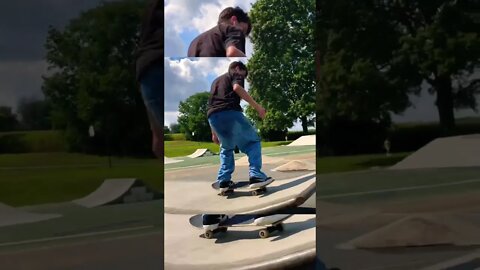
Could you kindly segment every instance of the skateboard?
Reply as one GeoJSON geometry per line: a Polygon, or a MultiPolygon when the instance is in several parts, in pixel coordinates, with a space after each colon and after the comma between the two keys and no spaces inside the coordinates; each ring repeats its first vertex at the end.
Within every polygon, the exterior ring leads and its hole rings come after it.
{"type": "MultiPolygon", "coordinates": [[[[253,226],[262,227],[262,229],[258,231],[259,238],[268,238],[272,232],[276,231],[280,232],[284,231],[283,222],[284,221],[292,216],[292,214],[284,214],[282,215],[238,215],[230,216],[224,221],[219,224],[218,228],[211,230],[205,230],[203,236],[208,239],[211,239],[215,234],[220,233],[225,233],[228,231],[228,227],[236,227],[253,226]],[[255,220],[260,218],[265,218],[262,220],[255,220]]],[[[190,224],[195,227],[203,229],[202,218],[202,214],[196,215],[190,218],[190,224]]]]}
{"type": "MultiPolygon", "coordinates": [[[[271,184],[274,180],[275,179],[272,179],[273,181],[267,184],[260,187],[252,188],[249,187],[249,181],[242,181],[236,182],[232,185],[230,186],[228,190],[224,191],[221,191],[218,195],[222,196],[226,196],[233,193],[235,189],[250,191],[251,195],[255,196],[263,194],[267,192],[267,186],[271,184]]],[[[211,184],[213,189],[218,190],[220,189],[219,184],[217,181],[211,184]]]]}

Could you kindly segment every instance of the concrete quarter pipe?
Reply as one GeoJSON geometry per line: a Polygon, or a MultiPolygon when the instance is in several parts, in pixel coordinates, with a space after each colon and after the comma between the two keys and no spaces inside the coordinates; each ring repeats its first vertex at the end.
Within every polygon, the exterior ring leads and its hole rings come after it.
{"type": "Polygon", "coordinates": [[[133,178],[128,179],[108,179],[103,182],[102,185],[93,192],[83,198],[72,201],[79,205],[89,208],[110,204],[126,203],[130,203],[160,199],[160,194],[147,187],[141,180],[133,178]]]}

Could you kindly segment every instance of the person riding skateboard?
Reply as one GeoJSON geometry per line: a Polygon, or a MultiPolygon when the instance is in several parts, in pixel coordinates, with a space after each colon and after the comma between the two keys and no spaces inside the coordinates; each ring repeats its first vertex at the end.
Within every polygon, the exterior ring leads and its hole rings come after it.
{"type": "Polygon", "coordinates": [[[188,57],[245,57],[245,40],[251,30],[251,23],[247,13],[243,11],[240,7],[227,7],[219,14],[218,24],[214,27],[196,37],[191,43],[188,50],[188,57]]]}
{"type": "Polygon", "coordinates": [[[244,88],[244,81],[248,74],[246,66],[240,61],[230,63],[228,72],[215,79],[212,84],[207,107],[207,116],[212,132],[212,141],[220,145],[220,167],[218,172],[217,179],[221,191],[227,191],[233,184],[231,179],[235,166],[234,153],[235,145],[248,156],[249,164],[249,187],[253,189],[265,186],[272,182],[272,178],[267,176],[262,170],[261,139],[254,128],[245,116],[240,105],[241,98],[249,103],[258,113],[261,119],[265,119],[266,110],[253,99],[244,88]]]}

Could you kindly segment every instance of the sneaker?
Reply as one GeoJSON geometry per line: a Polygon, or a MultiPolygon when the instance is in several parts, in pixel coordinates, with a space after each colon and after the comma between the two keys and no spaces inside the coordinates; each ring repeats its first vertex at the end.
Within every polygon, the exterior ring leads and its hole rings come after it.
{"type": "Polygon", "coordinates": [[[213,231],[213,230],[217,229],[220,223],[225,221],[228,217],[227,215],[219,215],[205,214],[202,216],[203,222],[203,227],[205,230],[209,230],[213,231]]]}
{"type": "Polygon", "coordinates": [[[250,185],[248,186],[253,189],[254,188],[259,188],[267,185],[274,181],[275,180],[271,177],[268,177],[264,179],[255,177],[251,177],[249,181],[250,185]]]}
{"type": "Polygon", "coordinates": [[[234,184],[234,182],[232,181],[221,181],[219,184],[220,191],[223,192],[228,191],[234,184]]]}

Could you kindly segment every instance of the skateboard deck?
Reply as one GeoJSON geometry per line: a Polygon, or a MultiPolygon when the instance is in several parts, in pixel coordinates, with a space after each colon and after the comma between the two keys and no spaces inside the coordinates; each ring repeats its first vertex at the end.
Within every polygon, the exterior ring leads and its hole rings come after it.
{"type": "MultiPolygon", "coordinates": [[[[267,186],[274,182],[276,180],[272,179],[273,181],[265,185],[258,187],[254,188],[250,188],[249,185],[249,181],[242,181],[236,182],[226,191],[222,191],[217,195],[226,196],[234,192],[234,190],[240,190],[249,191],[253,197],[267,192],[267,186]]],[[[215,182],[211,184],[212,188],[216,190],[220,190],[219,183],[220,182],[215,181],[215,182]]]]}
{"type": "MultiPolygon", "coordinates": [[[[273,215],[238,215],[230,216],[224,221],[220,223],[217,229],[213,230],[205,230],[203,236],[208,239],[212,238],[216,234],[220,232],[226,233],[229,227],[246,227],[244,226],[263,227],[257,234],[262,238],[268,238],[273,231],[283,232],[283,221],[284,221],[292,216],[292,214],[284,214],[278,218],[273,222],[255,222],[255,219],[273,215]]],[[[202,215],[201,214],[190,217],[190,224],[197,228],[203,229],[202,215]]]]}

